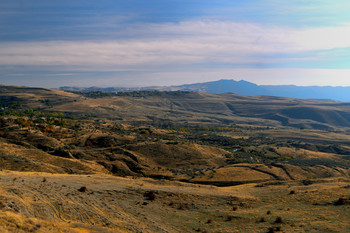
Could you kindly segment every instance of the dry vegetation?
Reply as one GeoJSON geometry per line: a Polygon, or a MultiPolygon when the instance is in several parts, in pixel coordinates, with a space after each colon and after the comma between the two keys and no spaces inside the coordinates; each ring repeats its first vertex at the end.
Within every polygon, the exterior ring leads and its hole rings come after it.
{"type": "Polygon", "coordinates": [[[349,181],[345,179],[333,179],[318,180],[308,185],[298,181],[268,182],[257,184],[249,184],[227,187],[220,187],[190,184],[164,180],[160,181],[144,178],[132,179],[100,174],[88,175],[76,175],[40,173],[14,172],[4,171],[0,173],[1,193],[0,199],[1,211],[1,227],[11,232],[162,232],[267,232],[270,227],[280,227],[283,232],[347,232],[350,226],[348,221],[350,217],[349,213],[350,201],[349,181]],[[339,202],[340,197],[343,201],[339,202]]]}
{"type": "MultiPolygon", "coordinates": [[[[143,92],[112,95],[95,94],[83,95],[43,89],[1,86],[0,153],[0,232],[279,232],[350,232],[349,218],[350,198],[350,133],[338,129],[345,121],[325,121],[327,115],[321,114],[324,118],[315,117],[311,119],[291,118],[298,113],[278,109],[284,102],[290,108],[300,104],[322,109],[326,109],[325,103],[289,99],[260,97],[249,98],[232,95],[213,95],[176,92],[172,93],[143,92]],[[289,113],[288,125],[270,117],[289,113]],[[308,129],[303,126],[322,125],[321,129],[308,129]],[[258,102],[265,110],[256,109],[258,102]]],[[[329,111],[342,109],[346,112],[346,105],[328,103],[329,111]]]]}

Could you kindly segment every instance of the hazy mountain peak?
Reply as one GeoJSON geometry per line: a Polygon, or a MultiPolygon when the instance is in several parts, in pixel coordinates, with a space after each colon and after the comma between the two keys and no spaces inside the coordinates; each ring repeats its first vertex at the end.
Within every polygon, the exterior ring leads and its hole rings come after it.
{"type": "Polygon", "coordinates": [[[131,88],[113,87],[105,88],[91,87],[87,88],[71,87],[60,87],[61,90],[86,92],[93,91],[111,92],[128,91],[148,90],[169,91],[173,91],[177,90],[181,91],[204,92],[215,94],[226,93],[231,93],[248,96],[268,95],[269,96],[285,97],[307,99],[326,99],[346,102],[350,102],[350,87],[334,87],[328,86],[324,87],[320,86],[307,86],[285,85],[259,85],[243,80],[236,81],[232,79],[219,79],[221,80],[207,82],[164,87],[149,87],[131,88]]]}

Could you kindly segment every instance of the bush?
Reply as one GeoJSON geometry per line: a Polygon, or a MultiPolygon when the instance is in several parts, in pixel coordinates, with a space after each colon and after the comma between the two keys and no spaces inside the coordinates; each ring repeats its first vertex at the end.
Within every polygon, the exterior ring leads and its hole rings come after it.
{"type": "Polygon", "coordinates": [[[169,141],[167,142],[166,143],[166,144],[171,145],[176,145],[179,143],[176,141],[169,141]]]}
{"type": "Polygon", "coordinates": [[[80,188],[77,190],[80,192],[86,192],[87,190],[88,189],[84,186],[80,188]]]}
{"type": "Polygon", "coordinates": [[[71,158],[71,157],[70,153],[66,151],[64,147],[57,147],[59,148],[55,148],[54,152],[52,152],[52,155],[54,155],[66,158],[71,158]]]}
{"type": "Polygon", "coordinates": [[[140,134],[146,135],[150,135],[150,132],[149,131],[145,129],[141,129],[140,132],[140,134]]]}
{"type": "Polygon", "coordinates": [[[278,216],[275,221],[275,223],[283,223],[283,221],[282,217],[278,216]]]}
{"type": "Polygon", "coordinates": [[[346,203],[346,199],[342,198],[339,198],[338,200],[334,202],[334,205],[345,205],[346,203]]]}
{"type": "Polygon", "coordinates": [[[148,198],[146,199],[151,201],[155,200],[156,196],[156,192],[152,190],[150,191],[148,191],[144,193],[144,197],[148,198]]]}

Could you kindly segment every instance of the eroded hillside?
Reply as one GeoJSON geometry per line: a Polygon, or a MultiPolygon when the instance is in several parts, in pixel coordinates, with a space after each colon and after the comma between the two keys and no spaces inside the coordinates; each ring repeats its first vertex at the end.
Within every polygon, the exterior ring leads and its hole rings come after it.
{"type": "Polygon", "coordinates": [[[266,97],[249,98],[233,95],[215,95],[175,92],[164,93],[152,92],[124,93],[105,96],[101,92],[82,95],[46,89],[1,87],[0,145],[0,181],[1,185],[0,208],[1,231],[38,232],[244,232],[273,232],[281,229],[286,232],[320,231],[325,232],[345,232],[349,227],[347,215],[335,218],[348,208],[350,203],[349,183],[350,169],[350,135],[347,131],[336,129],[347,122],[347,105],[302,100],[266,97]],[[325,129],[310,128],[316,122],[325,129]]]}
{"type": "Polygon", "coordinates": [[[350,105],[347,103],[327,102],[267,96],[248,97],[231,94],[215,94],[184,92],[177,91],[173,92],[143,91],[119,93],[104,93],[100,92],[82,93],[72,93],[47,89],[4,86],[0,86],[0,102],[15,105],[19,103],[22,107],[77,114],[81,116],[92,116],[106,118],[129,123],[143,123],[157,125],[170,123],[183,124],[217,125],[228,124],[250,124],[267,126],[324,129],[350,129],[350,105]]]}

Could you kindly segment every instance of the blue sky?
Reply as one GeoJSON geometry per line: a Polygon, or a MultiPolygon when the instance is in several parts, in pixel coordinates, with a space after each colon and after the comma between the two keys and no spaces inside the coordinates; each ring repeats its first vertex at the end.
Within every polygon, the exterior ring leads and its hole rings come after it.
{"type": "Polygon", "coordinates": [[[275,0],[216,1],[200,0],[130,0],[126,1],[56,0],[14,0],[10,1],[0,0],[0,84],[52,87],[68,85],[81,86],[126,86],[173,85],[224,79],[245,80],[260,84],[330,85],[335,86],[350,86],[350,2],[343,0],[291,0],[287,1],[275,0]]]}

